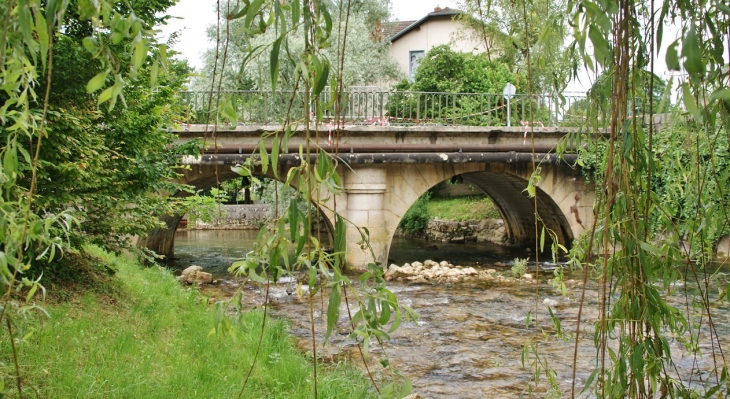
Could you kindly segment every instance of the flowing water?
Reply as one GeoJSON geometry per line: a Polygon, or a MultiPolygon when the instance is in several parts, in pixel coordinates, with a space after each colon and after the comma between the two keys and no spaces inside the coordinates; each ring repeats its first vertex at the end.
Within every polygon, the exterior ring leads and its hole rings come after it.
{"type": "MultiPolygon", "coordinates": [[[[525,281],[417,285],[399,282],[389,282],[389,287],[403,304],[410,306],[421,315],[417,322],[405,324],[392,335],[385,348],[371,348],[370,369],[377,378],[383,370],[378,361],[386,353],[394,367],[411,379],[414,391],[428,398],[516,398],[525,393],[531,383],[535,369],[533,352],[522,365],[523,348],[527,344],[537,342],[538,353],[556,372],[563,397],[569,397],[572,379],[574,340],[566,342],[554,336],[555,329],[544,302],[548,302],[567,333],[574,335],[582,289],[582,275],[568,276],[567,295],[561,296],[552,288],[550,265],[542,265],[536,279],[525,281]]],[[[206,293],[220,297],[232,294],[240,286],[227,275],[227,264],[251,250],[257,231],[182,231],[176,237],[175,253],[178,258],[173,267],[180,269],[196,263],[222,281],[206,293]]],[[[429,259],[478,268],[493,268],[505,274],[509,274],[509,262],[516,257],[527,257],[527,253],[489,244],[445,244],[414,240],[395,238],[391,249],[390,260],[398,264],[429,259]]],[[[270,311],[275,316],[288,319],[293,333],[304,350],[311,351],[311,327],[308,301],[299,299],[294,291],[296,282],[271,285],[269,295],[270,311]]],[[[593,324],[598,318],[599,301],[597,284],[588,282],[581,321],[581,339],[578,351],[576,378],[577,393],[583,387],[596,361],[596,352],[593,346],[593,324]]],[[[350,358],[359,363],[359,354],[354,342],[348,336],[347,309],[343,306],[338,327],[324,350],[321,343],[325,327],[324,314],[327,299],[318,296],[314,304],[315,333],[319,358],[336,360],[350,358]]],[[[688,377],[696,358],[673,339],[670,344],[675,362],[684,379],[688,377]]],[[[725,302],[714,307],[718,314],[713,316],[723,343],[730,334],[728,319],[729,310],[725,302]]],[[[253,284],[243,288],[243,303],[250,308],[262,306],[265,296],[263,290],[253,284]]],[[[536,397],[546,397],[546,381],[543,375],[536,390],[536,397]]],[[[707,369],[712,363],[711,355],[697,360],[700,368],[707,369]]],[[[705,336],[700,347],[707,354],[711,352],[710,340],[705,336]]],[[[680,307],[683,296],[675,295],[669,300],[680,307]]]]}

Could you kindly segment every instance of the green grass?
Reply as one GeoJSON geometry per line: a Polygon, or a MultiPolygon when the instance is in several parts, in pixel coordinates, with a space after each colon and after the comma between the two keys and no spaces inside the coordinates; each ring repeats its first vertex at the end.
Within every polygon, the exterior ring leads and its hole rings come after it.
{"type": "Polygon", "coordinates": [[[426,204],[427,211],[430,219],[436,218],[457,221],[474,220],[478,220],[488,218],[501,218],[499,211],[490,198],[485,196],[467,196],[463,197],[432,197],[426,204]]]}
{"type": "MultiPolygon", "coordinates": [[[[80,293],[66,286],[64,297],[43,305],[51,317],[35,313],[17,323],[23,334],[33,333],[17,344],[25,397],[62,398],[237,398],[256,351],[263,315],[261,311],[245,312],[237,323],[231,318],[231,333],[212,334],[216,312],[197,291],[182,289],[169,271],[157,267],[143,268],[133,261],[108,255],[92,248],[90,252],[117,271],[116,275],[99,284],[109,284],[109,289],[88,290],[80,293]]],[[[269,319],[259,357],[243,397],[248,398],[311,398],[313,390],[311,362],[296,350],[284,322],[269,319]]],[[[371,396],[369,385],[357,369],[342,364],[320,369],[318,389],[321,398],[362,398],[371,396]]],[[[13,363],[7,332],[4,328],[0,348],[0,371],[8,397],[16,397],[13,363]]]]}

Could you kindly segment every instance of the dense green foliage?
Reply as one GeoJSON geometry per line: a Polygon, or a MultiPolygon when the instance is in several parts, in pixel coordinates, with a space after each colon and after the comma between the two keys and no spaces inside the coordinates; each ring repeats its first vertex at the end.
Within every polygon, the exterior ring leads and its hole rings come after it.
{"type": "Polygon", "coordinates": [[[398,226],[405,234],[412,235],[423,233],[430,219],[427,208],[427,204],[431,196],[430,192],[427,192],[419,198],[408,210],[403,216],[398,226]]]}
{"type": "MultiPolygon", "coordinates": [[[[654,165],[651,181],[652,188],[655,199],[661,206],[652,207],[645,221],[652,237],[675,236],[686,239],[695,234],[691,230],[695,226],[693,219],[703,211],[720,210],[730,199],[730,186],[725,173],[730,167],[730,154],[727,136],[722,134],[712,137],[691,121],[684,120],[678,113],[673,113],[671,124],[654,134],[651,161],[654,165]]],[[[609,144],[608,140],[596,140],[585,148],[581,158],[585,166],[581,171],[590,180],[601,186],[604,182],[606,155],[609,144]]],[[[700,240],[693,243],[697,245],[692,251],[712,251],[714,244],[724,235],[730,233],[730,227],[721,217],[704,222],[703,231],[703,245],[700,240]]]]}
{"type": "Polygon", "coordinates": [[[220,190],[224,192],[226,196],[226,203],[231,204],[248,204],[252,203],[252,193],[260,184],[256,179],[240,177],[220,183],[220,190]]]}
{"type": "Polygon", "coordinates": [[[570,80],[572,70],[576,69],[575,49],[567,44],[566,38],[569,33],[569,20],[566,16],[569,2],[564,0],[533,0],[528,3],[517,3],[506,0],[485,1],[477,0],[464,0],[461,5],[466,12],[460,17],[462,21],[471,27],[471,35],[487,45],[489,49],[488,56],[491,60],[506,65],[526,92],[545,94],[562,92],[570,80]]]}
{"type": "MultiPolygon", "coordinates": [[[[395,86],[396,94],[390,96],[387,106],[389,116],[394,117],[439,123],[458,120],[461,125],[503,125],[506,121],[506,112],[505,101],[501,94],[506,84],[513,83],[521,94],[524,90],[506,64],[496,61],[490,61],[486,54],[476,54],[455,51],[445,44],[432,48],[420,61],[413,82],[404,79],[395,86]],[[427,93],[469,93],[475,96],[439,94],[424,94],[427,93]]],[[[515,114],[512,118],[516,125],[519,121],[519,117],[515,114]]]]}
{"type": "MultiPolygon", "coordinates": [[[[247,373],[257,349],[263,314],[260,310],[236,312],[229,335],[210,334],[217,312],[207,299],[195,289],[182,289],[170,271],[157,267],[143,268],[135,261],[113,256],[89,247],[91,257],[72,256],[78,263],[66,265],[75,276],[90,276],[88,281],[69,281],[55,286],[52,297],[66,299],[47,305],[48,317],[39,312],[19,321],[19,327],[32,333],[17,342],[21,350],[20,361],[26,369],[25,384],[41,397],[56,398],[82,397],[91,398],[236,398],[241,388],[241,376],[247,373]],[[104,270],[116,270],[116,275],[107,276],[104,270]]],[[[312,384],[309,362],[297,349],[283,321],[275,320],[266,324],[259,356],[262,360],[253,371],[244,398],[309,398],[312,384]]],[[[369,385],[357,370],[343,365],[321,368],[320,398],[370,398],[369,385]]],[[[5,340],[0,347],[3,362],[0,371],[6,375],[13,375],[10,345],[5,340]]],[[[11,390],[5,394],[12,397],[18,393],[11,390]]]]}
{"type": "Polygon", "coordinates": [[[432,48],[420,62],[413,81],[403,80],[394,87],[398,90],[405,90],[425,92],[454,93],[489,93],[493,94],[500,93],[507,82],[517,84],[516,78],[504,63],[490,61],[485,54],[480,53],[476,54],[471,53],[454,51],[447,45],[441,45],[432,48]]]}
{"type": "MultiPolygon", "coordinates": [[[[46,105],[42,145],[36,148],[39,133],[29,130],[26,134],[17,136],[17,125],[5,124],[0,128],[0,140],[13,144],[4,151],[10,157],[10,150],[22,153],[17,159],[19,172],[16,176],[14,191],[5,191],[7,201],[33,189],[33,212],[40,215],[66,215],[76,221],[77,227],[68,231],[70,246],[78,248],[84,243],[93,242],[115,251],[129,247],[128,236],[143,235],[159,224],[148,216],[173,213],[173,203],[160,194],[174,192],[182,188],[173,184],[176,149],[171,148],[172,138],[165,130],[174,120],[181,110],[176,106],[175,93],[184,83],[188,70],[184,62],[171,63],[163,75],[156,71],[159,67],[147,53],[140,53],[139,65],[130,72],[124,72],[131,64],[123,58],[118,60],[116,85],[122,106],[97,108],[97,103],[101,98],[88,92],[87,82],[93,79],[93,86],[103,86],[108,67],[89,51],[101,40],[109,40],[111,33],[98,32],[91,22],[71,13],[64,22],[65,30],[52,32],[54,66],[50,71],[39,71],[37,90],[42,93],[46,91],[47,80],[51,82],[46,103],[33,96],[28,104],[30,113],[40,117],[46,105]],[[30,159],[38,149],[36,174],[32,172],[34,162],[30,159]],[[94,39],[88,39],[87,34],[95,34],[94,39]]],[[[128,50],[129,41],[112,39],[109,43],[111,51],[117,51],[124,57],[132,57],[128,50]]],[[[157,18],[154,14],[163,10],[146,3],[140,12],[150,20],[141,20],[140,24],[152,24],[157,18]]],[[[170,6],[165,2],[160,2],[159,7],[170,6]]],[[[8,107],[13,100],[5,98],[8,107]]]]}
{"type": "MultiPolygon", "coordinates": [[[[110,112],[104,109],[94,110],[95,99],[90,96],[75,95],[78,107],[70,106],[61,96],[58,103],[53,99],[48,128],[49,136],[41,149],[38,179],[43,183],[38,185],[36,205],[41,212],[52,213],[73,209],[73,216],[79,220],[80,228],[72,232],[72,242],[92,242],[116,251],[129,246],[128,236],[145,234],[157,226],[157,220],[148,216],[174,213],[173,203],[161,194],[179,191],[181,187],[172,183],[177,174],[172,168],[176,163],[176,149],[171,149],[173,137],[165,131],[177,115],[175,93],[183,84],[187,68],[183,64],[177,66],[175,72],[165,75],[173,80],[160,79],[154,92],[150,87],[149,79],[144,77],[149,69],[141,71],[139,77],[128,84],[123,91],[126,107],[116,107],[110,112]]],[[[53,70],[61,74],[89,70],[84,65],[67,62],[53,70]]],[[[77,53],[84,50],[77,44],[71,44],[77,53]]]]}
{"type": "Polygon", "coordinates": [[[430,92],[463,93],[491,93],[496,94],[501,93],[503,88],[508,82],[517,85],[518,91],[524,90],[518,83],[515,76],[504,62],[490,61],[485,53],[456,52],[446,45],[441,45],[433,48],[421,59],[413,82],[408,89],[415,91],[430,92]]]}

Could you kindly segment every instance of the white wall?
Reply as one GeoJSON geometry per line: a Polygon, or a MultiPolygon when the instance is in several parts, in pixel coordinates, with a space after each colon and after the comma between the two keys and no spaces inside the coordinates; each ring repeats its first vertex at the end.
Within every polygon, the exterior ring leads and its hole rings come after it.
{"type": "Polygon", "coordinates": [[[409,53],[412,51],[423,51],[427,53],[431,48],[444,44],[450,45],[453,50],[464,52],[485,52],[486,50],[484,43],[471,37],[471,35],[467,32],[468,28],[460,22],[445,18],[438,18],[429,20],[397,40],[392,44],[390,52],[391,56],[397,61],[405,75],[408,76],[409,72],[409,53]]]}

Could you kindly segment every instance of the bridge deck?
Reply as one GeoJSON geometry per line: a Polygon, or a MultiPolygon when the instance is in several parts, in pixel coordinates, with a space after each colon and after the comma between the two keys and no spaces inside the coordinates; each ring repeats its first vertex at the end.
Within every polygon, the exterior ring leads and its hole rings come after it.
{"type": "MultiPolygon", "coordinates": [[[[483,163],[488,162],[511,163],[531,163],[533,150],[537,155],[535,160],[539,162],[556,163],[565,162],[574,163],[577,156],[570,154],[560,158],[555,155],[557,142],[568,134],[577,134],[578,128],[552,127],[536,127],[527,129],[519,127],[427,126],[376,126],[348,125],[339,131],[331,131],[327,125],[320,125],[317,130],[310,130],[310,151],[316,153],[318,148],[337,154],[343,162],[350,164],[385,163],[483,163]],[[339,141],[335,140],[339,132],[339,141]],[[534,132],[534,146],[532,141],[534,132]]],[[[242,163],[259,149],[261,136],[272,136],[283,129],[280,125],[249,125],[220,127],[200,125],[184,125],[178,133],[178,142],[185,142],[195,139],[204,138],[203,154],[200,158],[184,157],[183,164],[235,164],[242,163]]],[[[287,144],[282,148],[279,163],[292,165],[300,163],[299,149],[306,151],[306,126],[299,125],[294,128],[287,144]]],[[[267,150],[271,152],[272,138],[267,141],[267,150]]],[[[568,153],[575,148],[566,145],[568,153]]]]}
{"type": "MultiPolygon", "coordinates": [[[[398,146],[400,150],[419,152],[448,151],[518,151],[522,150],[531,151],[533,133],[538,152],[544,152],[554,147],[566,135],[579,133],[579,128],[553,127],[534,127],[454,126],[378,126],[346,125],[341,130],[332,129],[327,125],[320,125],[310,130],[310,139],[319,146],[326,146],[337,141],[340,151],[366,152],[386,152],[396,150],[393,146],[398,146]],[[416,146],[435,146],[429,150],[416,148],[416,146]],[[490,146],[507,146],[503,148],[488,149],[490,146]]],[[[219,127],[200,125],[182,125],[179,131],[174,131],[178,137],[177,142],[185,142],[195,139],[204,138],[207,145],[216,144],[221,149],[239,149],[238,153],[250,152],[263,136],[272,136],[277,132],[282,132],[282,125],[248,125],[219,127]]],[[[288,141],[290,148],[296,148],[306,142],[306,126],[299,125],[291,128],[292,134],[288,141]]]]}

